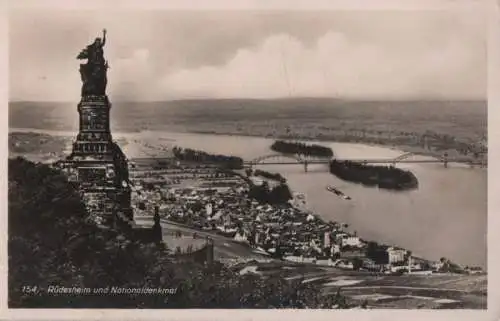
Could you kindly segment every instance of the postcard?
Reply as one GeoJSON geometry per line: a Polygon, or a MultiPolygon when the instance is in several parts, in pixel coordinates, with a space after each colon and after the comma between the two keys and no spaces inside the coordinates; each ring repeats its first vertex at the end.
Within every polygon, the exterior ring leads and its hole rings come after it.
{"type": "Polygon", "coordinates": [[[495,99],[493,49],[500,58],[500,37],[492,42],[496,5],[474,1],[380,1],[379,6],[360,2],[255,2],[172,3],[152,2],[12,1],[8,13],[8,67],[7,80],[8,144],[4,158],[7,170],[5,230],[6,312],[10,317],[111,318],[145,317],[259,319],[275,314],[298,319],[351,313],[365,318],[404,317],[445,318],[438,311],[484,320],[495,319],[492,282],[491,236],[493,223],[492,172],[491,124],[495,99]]]}

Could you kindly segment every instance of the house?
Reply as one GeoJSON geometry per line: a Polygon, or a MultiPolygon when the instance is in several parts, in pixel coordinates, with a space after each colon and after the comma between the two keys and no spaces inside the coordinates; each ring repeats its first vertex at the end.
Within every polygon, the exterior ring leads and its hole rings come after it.
{"type": "Polygon", "coordinates": [[[423,270],[423,266],[419,263],[414,264],[413,262],[412,264],[410,264],[411,271],[416,271],[423,270]]]}
{"type": "Polygon", "coordinates": [[[237,243],[238,242],[248,243],[247,236],[245,232],[241,233],[239,232],[238,231],[234,237],[234,239],[237,243]]]}
{"type": "Polygon", "coordinates": [[[333,244],[330,249],[331,249],[331,254],[332,256],[336,254],[341,252],[340,247],[339,245],[335,244],[333,244]]]}
{"type": "Polygon", "coordinates": [[[345,235],[341,237],[341,244],[342,246],[361,247],[362,245],[362,243],[359,237],[355,236],[345,235]]]}
{"type": "Polygon", "coordinates": [[[340,260],[339,262],[335,264],[336,267],[342,269],[353,270],[354,268],[354,266],[352,262],[345,260],[340,260]]]}
{"type": "Polygon", "coordinates": [[[346,258],[344,259],[350,258],[348,259],[360,258],[364,258],[366,254],[365,253],[363,250],[357,249],[352,249],[354,250],[341,251],[340,256],[342,258],[346,258]]]}
{"type": "Polygon", "coordinates": [[[392,273],[402,272],[406,272],[408,271],[408,267],[406,266],[392,266],[391,265],[390,270],[392,273]]]}
{"type": "Polygon", "coordinates": [[[330,232],[326,231],[325,233],[324,231],[324,237],[323,241],[324,245],[322,245],[326,248],[330,247],[330,232]]]}
{"type": "Polygon", "coordinates": [[[435,262],[431,264],[432,269],[435,271],[437,271],[443,268],[444,266],[444,262],[438,261],[439,262],[435,262]]]}
{"type": "Polygon", "coordinates": [[[377,266],[374,261],[368,258],[365,258],[361,261],[363,261],[362,266],[366,268],[373,268],[377,266]]]}
{"type": "Polygon", "coordinates": [[[385,264],[378,264],[374,261],[370,259],[366,258],[363,259],[362,268],[363,268],[370,271],[382,271],[386,268],[385,264]]]}
{"type": "Polygon", "coordinates": [[[387,247],[388,260],[389,264],[404,262],[407,254],[407,250],[399,248],[393,247],[389,247],[388,249],[387,247]]]}
{"type": "Polygon", "coordinates": [[[430,270],[425,270],[413,271],[413,270],[410,272],[407,273],[410,274],[410,273],[414,275],[431,275],[432,273],[432,271],[430,270]]]}
{"type": "Polygon", "coordinates": [[[350,236],[347,233],[343,232],[338,232],[340,233],[336,233],[335,236],[335,237],[337,241],[341,241],[344,238],[350,236]]]}
{"type": "Polygon", "coordinates": [[[326,266],[333,266],[333,262],[332,259],[319,259],[315,261],[317,265],[326,266]]]}
{"type": "Polygon", "coordinates": [[[466,267],[465,270],[466,273],[471,274],[482,274],[483,272],[482,268],[480,267],[466,267]]]}

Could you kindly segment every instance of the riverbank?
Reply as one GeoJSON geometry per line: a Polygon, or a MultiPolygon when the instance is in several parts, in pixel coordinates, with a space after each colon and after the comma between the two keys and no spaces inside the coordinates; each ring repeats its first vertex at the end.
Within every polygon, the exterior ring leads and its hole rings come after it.
{"type": "MultiPolygon", "coordinates": [[[[419,146],[389,142],[382,141],[377,143],[372,142],[370,139],[365,140],[361,137],[355,141],[344,139],[340,136],[329,136],[325,135],[319,136],[307,136],[303,135],[299,136],[291,137],[287,135],[274,135],[254,134],[246,132],[229,131],[223,131],[186,129],[182,129],[178,127],[171,127],[168,131],[154,130],[144,130],[125,132],[114,132],[112,136],[118,139],[134,137],[141,133],[152,133],[156,132],[182,134],[192,134],[209,135],[227,137],[241,137],[290,140],[294,140],[300,142],[306,142],[329,143],[334,142],[354,144],[362,144],[367,146],[385,148],[404,153],[411,153],[415,155],[434,158],[437,159],[442,158],[445,152],[448,154],[449,159],[458,158],[462,159],[466,158],[476,162],[481,160],[487,162],[487,154],[481,154],[479,159],[469,156],[458,155],[458,152],[450,149],[437,151],[419,146]]],[[[54,136],[63,136],[72,137],[76,135],[77,131],[70,131],[52,130],[33,128],[11,127],[8,134],[27,134],[31,133],[36,134],[44,134],[54,136]]]]}
{"type": "Polygon", "coordinates": [[[473,162],[477,162],[483,160],[487,163],[487,154],[481,154],[481,158],[478,160],[471,156],[468,157],[460,156],[456,150],[450,149],[436,151],[425,148],[419,146],[403,144],[385,143],[374,143],[369,140],[364,140],[360,136],[360,140],[354,141],[339,139],[338,135],[330,137],[323,135],[319,137],[317,136],[297,136],[291,137],[287,135],[268,135],[245,133],[226,131],[226,132],[195,130],[191,130],[187,131],[178,131],[184,133],[189,133],[206,135],[225,136],[234,136],[251,137],[281,140],[292,140],[303,143],[317,142],[320,143],[329,143],[333,142],[359,144],[375,147],[387,148],[396,151],[401,151],[406,153],[438,159],[442,158],[445,153],[447,153],[449,158],[453,158],[468,159],[473,162]]]}

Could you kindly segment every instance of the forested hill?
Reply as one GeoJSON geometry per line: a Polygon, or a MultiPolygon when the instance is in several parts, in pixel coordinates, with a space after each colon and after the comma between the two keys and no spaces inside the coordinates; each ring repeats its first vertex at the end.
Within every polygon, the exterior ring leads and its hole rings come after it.
{"type": "Polygon", "coordinates": [[[293,308],[330,308],[334,306],[344,307],[345,300],[340,296],[320,297],[319,293],[310,285],[299,282],[291,283],[278,276],[267,279],[254,275],[241,275],[217,263],[206,267],[192,263],[180,263],[173,260],[164,246],[152,244],[146,245],[127,240],[124,236],[112,231],[103,231],[86,221],[87,214],[78,193],[67,181],[62,173],[45,165],[35,164],[22,158],[9,159],[9,225],[8,242],[9,268],[8,283],[10,308],[293,308]],[[56,286],[95,289],[108,287],[177,289],[174,295],[141,295],[125,294],[119,295],[87,294],[81,295],[47,294],[48,286],[56,286]]]}

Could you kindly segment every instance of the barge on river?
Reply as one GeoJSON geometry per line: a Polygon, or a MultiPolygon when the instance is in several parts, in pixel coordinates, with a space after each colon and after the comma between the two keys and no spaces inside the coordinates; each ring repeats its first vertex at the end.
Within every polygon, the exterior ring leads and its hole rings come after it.
{"type": "Polygon", "coordinates": [[[346,200],[351,200],[351,197],[346,195],[341,191],[334,187],[330,185],[329,184],[326,188],[328,191],[333,193],[340,197],[341,197],[346,200]]]}

